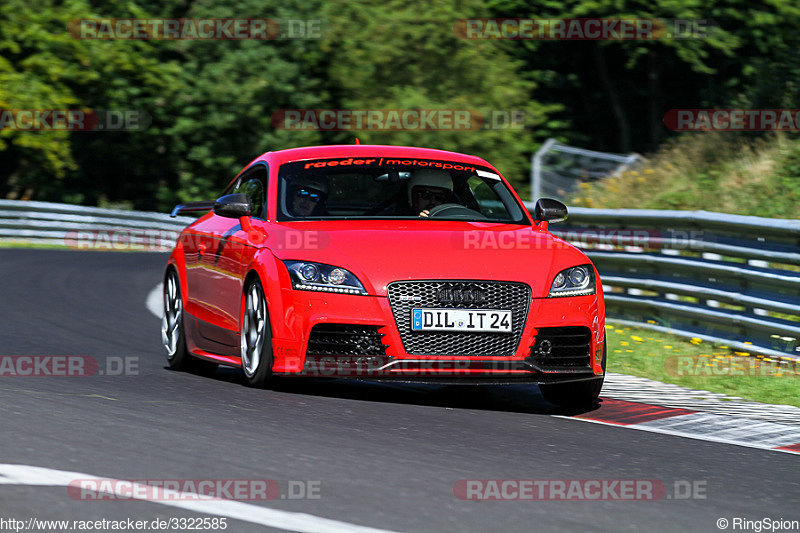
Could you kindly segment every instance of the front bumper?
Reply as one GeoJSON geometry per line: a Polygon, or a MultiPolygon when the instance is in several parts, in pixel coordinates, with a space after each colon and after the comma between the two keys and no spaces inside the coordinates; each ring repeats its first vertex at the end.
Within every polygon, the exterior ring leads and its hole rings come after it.
{"type": "Polygon", "coordinates": [[[518,342],[512,353],[499,356],[478,354],[464,355],[439,355],[410,354],[406,351],[389,299],[384,296],[361,296],[283,289],[280,293],[282,317],[273,317],[273,372],[278,375],[446,383],[548,383],[591,380],[602,376],[604,312],[601,295],[531,300],[518,342]],[[555,331],[559,328],[582,328],[586,330],[586,363],[573,366],[543,364],[537,341],[540,331],[555,331]],[[344,345],[340,352],[330,345],[337,335],[344,337],[344,332],[357,341],[344,345]],[[311,334],[316,325],[323,328],[327,336],[322,343],[311,334]],[[349,326],[340,334],[333,330],[344,325],[349,326]],[[326,350],[319,349],[321,345],[328,345],[326,350]]]}

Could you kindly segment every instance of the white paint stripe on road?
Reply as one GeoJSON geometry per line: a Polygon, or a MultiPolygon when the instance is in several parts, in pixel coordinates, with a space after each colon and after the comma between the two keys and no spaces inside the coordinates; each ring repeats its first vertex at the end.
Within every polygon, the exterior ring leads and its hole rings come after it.
{"type": "Polygon", "coordinates": [[[737,397],[701,390],[692,389],[639,377],[608,372],[603,387],[601,396],[607,398],[679,408],[749,419],[755,424],[760,420],[771,422],[800,426],[800,406],[769,404],[747,400],[737,397]]]}
{"type": "Polygon", "coordinates": [[[643,427],[667,430],[677,435],[692,436],[697,435],[701,438],[718,439],[736,443],[747,444],[770,449],[778,447],[794,445],[800,443],[800,428],[786,425],[768,422],[756,422],[752,420],[728,416],[705,413],[694,413],[645,422],[637,425],[643,427]]]}
{"type": "MultiPolygon", "coordinates": [[[[126,500],[135,499],[183,509],[199,513],[221,516],[283,530],[307,533],[347,533],[351,532],[362,533],[393,533],[388,531],[315,516],[310,514],[284,511],[232,500],[161,500],[131,497],[131,494],[137,494],[138,490],[117,494],[112,490],[97,491],[115,495],[126,500]]],[[[0,484],[38,486],[59,486],[68,487],[71,482],[78,480],[110,481],[107,478],[99,478],[93,475],[18,464],[0,464],[0,484]]],[[[182,493],[188,498],[197,497],[189,493],[182,493]]],[[[112,479],[112,483],[103,486],[117,486],[112,479]]],[[[128,488],[135,486],[126,482],[128,488]]],[[[141,494],[146,494],[147,490],[141,490],[141,494]]]]}
{"type": "MultiPolygon", "coordinates": [[[[712,435],[680,431],[667,427],[652,426],[647,423],[620,425],[615,423],[585,418],[579,418],[563,415],[551,415],[557,418],[560,418],[603,425],[625,430],[630,429],[693,439],[713,442],[772,451],[797,455],[798,451],[785,450],[770,446],[757,442],[750,442],[744,439],[737,439],[725,438],[719,435],[712,435]]],[[[672,418],[676,419],[691,415],[680,415],[672,418]]]]}
{"type": "Polygon", "coordinates": [[[163,314],[162,285],[160,282],[148,295],[146,301],[146,306],[149,311],[158,318],[161,319],[163,314]]]}
{"type": "Polygon", "coordinates": [[[580,421],[609,426],[621,429],[631,429],[693,439],[720,443],[760,449],[784,453],[797,454],[797,452],[766,447],[759,444],[754,444],[715,437],[692,434],[687,434],[666,429],[654,427],[641,426],[636,424],[623,426],[609,422],[558,415],[554,415],[555,417],[580,421]]]}

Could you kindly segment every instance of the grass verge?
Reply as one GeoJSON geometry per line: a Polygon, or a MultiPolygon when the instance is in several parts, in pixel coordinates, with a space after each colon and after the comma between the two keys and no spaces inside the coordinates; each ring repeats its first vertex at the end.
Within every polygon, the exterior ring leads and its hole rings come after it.
{"type": "Polygon", "coordinates": [[[114,252],[166,252],[170,250],[153,250],[142,247],[117,247],[101,245],[92,247],[86,246],[69,246],[62,244],[41,243],[34,241],[10,241],[0,240],[0,249],[46,249],[76,251],[91,251],[114,252]]]}
{"type": "Polygon", "coordinates": [[[57,244],[38,243],[34,241],[8,241],[0,240],[0,249],[6,249],[10,248],[15,249],[17,248],[22,249],[68,249],[66,246],[57,244]]]}
{"type": "Polygon", "coordinates": [[[780,362],[770,357],[747,355],[733,350],[724,345],[710,343],[697,338],[689,339],[641,328],[617,326],[612,323],[606,324],[606,335],[608,343],[608,371],[638,376],[691,388],[726,394],[760,402],[800,406],[800,362],[780,362]]]}
{"type": "Polygon", "coordinates": [[[776,135],[754,138],[718,133],[693,133],[684,135],[670,141],[636,168],[607,179],[581,185],[570,204],[577,206],[603,208],[635,208],[681,210],[701,210],[766,217],[800,218],[800,142],[792,136],[776,135]]]}

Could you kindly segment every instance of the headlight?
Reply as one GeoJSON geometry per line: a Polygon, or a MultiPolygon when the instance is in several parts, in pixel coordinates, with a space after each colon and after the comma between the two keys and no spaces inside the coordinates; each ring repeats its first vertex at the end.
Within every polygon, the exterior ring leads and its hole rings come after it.
{"type": "Polygon", "coordinates": [[[342,268],[324,264],[306,261],[283,261],[289,272],[294,289],[303,290],[353,294],[366,295],[367,293],[360,281],[350,272],[342,268]]]}
{"type": "Polygon", "coordinates": [[[553,281],[548,297],[560,297],[586,295],[595,294],[596,290],[594,275],[594,271],[591,265],[582,265],[563,270],[557,274],[553,281]]]}

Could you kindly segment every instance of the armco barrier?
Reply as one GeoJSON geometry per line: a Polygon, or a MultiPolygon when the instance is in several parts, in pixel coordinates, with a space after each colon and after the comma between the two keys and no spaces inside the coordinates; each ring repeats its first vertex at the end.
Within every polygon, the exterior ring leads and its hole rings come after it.
{"type": "Polygon", "coordinates": [[[142,246],[150,250],[171,250],[180,231],[195,219],[188,217],[171,218],[168,214],[97,208],[47,202],[0,200],[0,240],[26,241],[91,249],[135,249],[142,246]]]}
{"type": "Polygon", "coordinates": [[[550,231],[582,248],[595,264],[602,278],[608,317],[615,321],[720,342],[745,352],[796,357],[800,354],[800,221],[732,215],[700,211],[614,210],[571,208],[567,222],[551,224],[550,231]]]}

